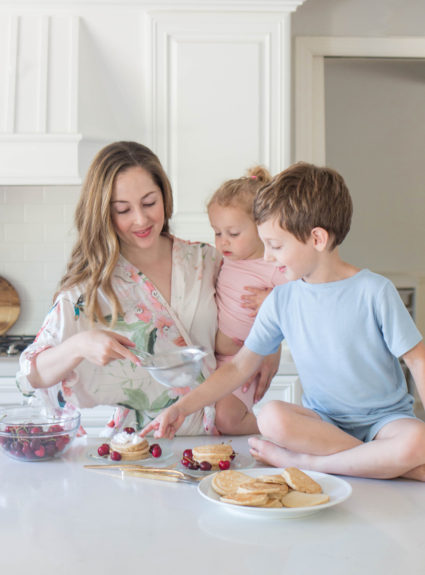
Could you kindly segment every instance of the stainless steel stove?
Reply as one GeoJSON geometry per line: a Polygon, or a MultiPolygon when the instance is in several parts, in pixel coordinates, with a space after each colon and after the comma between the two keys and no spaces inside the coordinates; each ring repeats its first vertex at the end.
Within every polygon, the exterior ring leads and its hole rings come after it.
{"type": "Polygon", "coordinates": [[[34,341],[35,336],[31,335],[9,335],[5,334],[7,335],[0,336],[0,360],[3,358],[10,358],[16,356],[18,357],[24,349],[34,341]]]}
{"type": "Polygon", "coordinates": [[[0,336],[0,377],[14,377],[19,368],[19,358],[22,351],[33,342],[35,336],[29,335],[7,335],[0,336]]]}

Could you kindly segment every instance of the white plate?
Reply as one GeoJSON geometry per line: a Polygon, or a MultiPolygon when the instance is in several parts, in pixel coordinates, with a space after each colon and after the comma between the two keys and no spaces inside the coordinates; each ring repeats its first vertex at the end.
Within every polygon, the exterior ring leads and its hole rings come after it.
{"type": "Polygon", "coordinates": [[[132,464],[145,465],[152,466],[153,464],[157,467],[161,467],[162,462],[167,461],[167,465],[169,463],[169,459],[173,457],[174,455],[173,451],[167,447],[164,446],[158,441],[160,445],[162,450],[162,454],[159,458],[155,458],[150,455],[146,459],[130,460],[126,460],[122,459],[118,461],[111,460],[109,456],[100,456],[97,452],[97,448],[93,450],[88,451],[87,455],[90,457],[106,464],[132,464]]]}
{"type": "MultiPolygon", "coordinates": [[[[253,467],[256,461],[250,456],[243,455],[238,453],[231,463],[230,468],[232,470],[240,470],[248,468],[253,467]]],[[[199,470],[192,470],[186,467],[182,464],[180,460],[176,468],[177,469],[195,477],[206,477],[215,473],[216,470],[205,471],[199,470]]]]}
{"type": "MultiPolygon", "coordinates": [[[[352,489],[351,485],[346,481],[338,477],[322,473],[310,471],[304,471],[311,477],[321,485],[323,492],[330,496],[330,501],[320,505],[310,507],[290,508],[266,508],[242,506],[227,503],[220,501],[220,497],[213,489],[211,485],[213,475],[209,475],[201,481],[198,487],[199,493],[209,501],[220,506],[229,511],[236,514],[260,518],[275,519],[295,518],[313,514],[343,502],[351,495],[352,489]]],[[[241,471],[252,477],[256,477],[260,475],[281,473],[283,469],[269,468],[241,469],[241,471]]]]}

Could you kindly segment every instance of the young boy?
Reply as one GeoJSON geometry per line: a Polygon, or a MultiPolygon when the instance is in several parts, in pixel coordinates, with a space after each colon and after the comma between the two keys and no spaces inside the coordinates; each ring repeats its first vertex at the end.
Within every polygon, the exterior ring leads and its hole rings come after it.
{"type": "Polygon", "coordinates": [[[273,353],[286,337],[299,372],[303,387],[303,407],[276,400],[267,403],[259,413],[258,425],[263,438],[249,438],[252,456],[274,466],[294,466],[328,473],[384,479],[402,476],[425,482],[425,423],[416,418],[413,412],[413,398],[408,392],[398,358],[403,358],[414,378],[421,400],[425,403],[425,348],[420,334],[392,284],[386,279],[365,269],[361,270],[343,261],[337,250],[349,231],[352,213],[352,202],[343,178],[333,170],[299,162],[281,173],[259,191],[254,204],[254,213],[260,236],[265,246],[265,258],[284,270],[290,283],[275,288],[261,307],[253,327],[241,350],[230,363],[220,368],[201,385],[165,411],[143,430],[143,434],[155,429],[155,437],[173,437],[186,416],[237,388],[257,369],[263,356],[273,353]]]}

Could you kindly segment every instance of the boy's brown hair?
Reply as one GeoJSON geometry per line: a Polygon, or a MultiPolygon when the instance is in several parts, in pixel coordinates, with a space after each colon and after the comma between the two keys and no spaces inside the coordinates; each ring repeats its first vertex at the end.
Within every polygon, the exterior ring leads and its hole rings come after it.
{"type": "Polygon", "coordinates": [[[254,218],[257,225],[276,217],[280,226],[294,235],[299,241],[306,242],[313,228],[320,227],[326,230],[330,236],[330,246],[331,250],[342,243],[350,228],[353,209],[352,201],[343,177],[334,170],[327,167],[320,167],[304,162],[300,162],[291,166],[276,176],[267,184],[260,189],[254,201],[254,218]]]}

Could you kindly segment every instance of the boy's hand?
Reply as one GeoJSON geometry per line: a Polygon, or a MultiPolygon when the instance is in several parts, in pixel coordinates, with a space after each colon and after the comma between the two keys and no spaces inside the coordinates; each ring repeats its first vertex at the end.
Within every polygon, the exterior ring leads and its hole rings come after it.
{"type": "Polygon", "coordinates": [[[179,429],[185,419],[185,415],[181,413],[179,409],[175,404],[166,409],[150,423],[142,429],[142,430],[139,434],[142,438],[151,431],[154,431],[154,438],[162,438],[173,439],[177,430],[179,429]]]}

